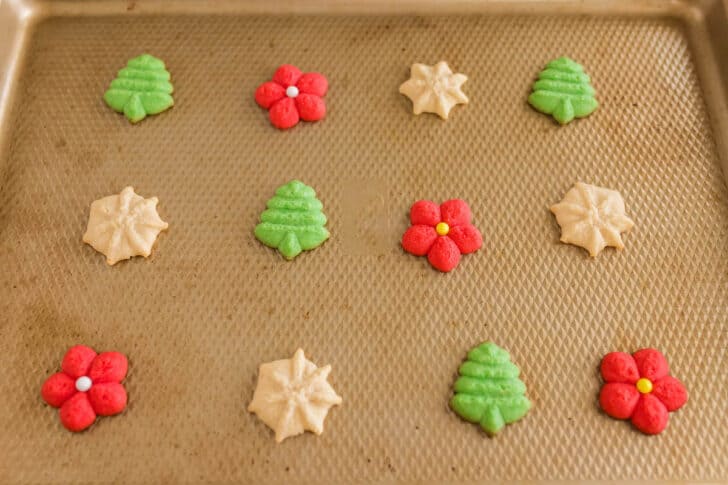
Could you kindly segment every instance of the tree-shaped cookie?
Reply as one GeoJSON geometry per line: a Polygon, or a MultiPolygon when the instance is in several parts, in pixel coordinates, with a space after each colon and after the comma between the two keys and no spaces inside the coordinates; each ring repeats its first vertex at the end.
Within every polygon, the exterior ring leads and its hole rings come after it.
{"type": "Polygon", "coordinates": [[[293,180],[277,189],[274,197],[267,202],[267,209],[260,215],[261,223],[257,225],[254,232],[256,237],[267,246],[278,249],[286,259],[293,259],[304,250],[314,249],[321,244],[329,237],[329,233],[325,226],[327,219],[322,211],[323,205],[317,198],[314,189],[297,180],[293,180]]]}
{"type": "Polygon", "coordinates": [[[529,103],[540,112],[551,115],[562,125],[570,122],[575,118],[586,117],[598,108],[598,103],[594,96],[595,92],[590,83],[590,77],[585,73],[581,65],[566,57],[562,57],[548,63],[546,69],[540,72],[538,80],[534,83],[533,92],[528,99],[529,103]]]}
{"type": "Polygon", "coordinates": [[[513,364],[507,351],[490,342],[486,342],[468,351],[467,359],[459,368],[460,377],[456,381],[454,387],[455,393],[450,403],[453,410],[465,420],[479,424],[489,435],[495,435],[506,425],[514,422],[525,416],[531,407],[531,403],[525,396],[526,386],[519,378],[520,369],[513,364]]]}
{"type": "Polygon", "coordinates": [[[109,106],[116,111],[122,113],[133,123],[140,121],[148,115],[158,114],[173,106],[174,102],[172,95],[173,87],[170,81],[170,74],[166,69],[163,61],[148,54],[144,54],[128,61],[127,66],[119,71],[116,78],[111,83],[109,88],[104,95],[104,99],[109,106]]]}

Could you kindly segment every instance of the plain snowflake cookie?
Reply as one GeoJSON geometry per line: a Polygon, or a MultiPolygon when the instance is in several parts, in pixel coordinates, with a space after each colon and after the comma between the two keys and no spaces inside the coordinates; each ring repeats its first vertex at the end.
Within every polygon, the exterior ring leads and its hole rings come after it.
{"type": "Polygon", "coordinates": [[[469,100],[462,90],[462,85],[469,79],[464,74],[453,73],[446,62],[442,61],[433,66],[416,63],[411,68],[411,78],[402,84],[399,88],[399,92],[412,100],[414,114],[418,115],[425,112],[438,114],[441,118],[447,120],[450,111],[456,104],[467,104],[469,100]]]}
{"type": "Polygon", "coordinates": [[[578,182],[567,193],[563,200],[550,208],[555,215],[562,232],[560,240],[565,243],[577,245],[587,249],[592,257],[596,257],[606,246],[612,246],[620,250],[624,248],[621,233],[631,230],[635,223],[626,215],[624,200],[619,192],[609,189],[578,182]]]}
{"type": "Polygon", "coordinates": [[[342,399],[327,381],[332,366],[328,365],[320,368],[305,358],[303,350],[298,349],[292,358],[262,364],[259,369],[258,383],[254,393],[253,400],[248,407],[248,411],[255,414],[267,425],[275,431],[276,442],[280,442],[289,437],[301,434],[308,430],[318,434],[322,434],[324,422],[329,410],[332,406],[341,404],[342,399]]]}
{"type": "Polygon", "coordinates": [[[127,259],[137,255],[148,257],[160,232],[168,228],[168,224],[161,219],[156,208],[158,201],[157,197],[146,199],[135,193],[133,187],[125,187],[119,195],[113,195],[94,201],[91,205],[87,230],[83,237],[83,241],[105,255],[109,265],[113,265],[119,261],[127,259]]]}

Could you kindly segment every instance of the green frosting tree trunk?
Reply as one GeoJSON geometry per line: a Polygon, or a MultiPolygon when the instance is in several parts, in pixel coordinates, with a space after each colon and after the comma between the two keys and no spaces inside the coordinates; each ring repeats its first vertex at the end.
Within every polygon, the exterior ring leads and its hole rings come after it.
{"type": "Polygon", "coordinates": [[[539,74],[539,79],[534,83],[533,92],[528,99],[529,103],[540,112],[551,115],[562,125],[570,122],[575,118],[579,118],[587,116],[597,109],[598,103],[594,96],[595,92],[590,83],[590,77],[585,73],[581,65],[566,57],[562,57],[548,63],[546,69],[539,74]]]}
{"type": "Polygon", "coordinates": [[[274,197],[267,202],[267,209],[260,215],[261,223],[255,227],[255,237],[268,246],[278,249],[286,259],[293,259],[304,250],[313,249],[321,244],[329,237],[329,233],[325,226],[327,219],[322,211],[323,205],[316,197],[315,190],[296,179],[278,188],[274,197]]]}
{"type": "Polygon", "coordinates": [[[513,423],[525,416],[531,407],[531,402],[525,397],[526,385],[518,378],[520,371],[510,360],[510,356],[507,351],[490,342],[486,342],[470,350],[465,361],[459,368],[459,376],[454,386],[455,394],[451,400],[451,406],[456,413],[466,420],[480,425],[488,434],[495,435],[507,424],[513,423]]]}
{"type": "Polygon", "coordinates": [[[140,121],[148,115],[157,114],[173,106],[173,87],[170,82],[170,74],[166,69],[163,61],[148,54],[144,54],[129,61],[126,67],[120,70],[104,95],[104,99],[108,105],[116,111],[123,113],[133,123],[140,121]]]}

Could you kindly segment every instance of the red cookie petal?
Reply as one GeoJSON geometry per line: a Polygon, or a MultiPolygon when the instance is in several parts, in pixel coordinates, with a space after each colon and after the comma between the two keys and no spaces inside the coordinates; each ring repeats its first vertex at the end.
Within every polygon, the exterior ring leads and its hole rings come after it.
{"type": "Polygon", "coordinates": [[[428,254],[428,259],[432,266],[443,272],[448,272],[455,268],[458,264],[460,259],[460,250],[452,240],[449,237],[446,236],[442,237],[438,237],[433,244],[428,254]]]}
{"type": "Polygon", "coordinates": [[[272,124],[280,129],[287,129],[296,125],[299,120],[299,114],[294,99],[286,97],[273,104],[269,111],[269,117],[272,124]]]}
{"type": "Polygon", "coordinates": [[[124,410],[127,402],[127,395],[124,387],[119,383],[110,383],[94,384],[88,392],[88,398],[91,405],[96,414],[102,416],[108,416],[117,414],[124,410]]]}
{"type": "Polygon", "coordinates": [[[295,99],[296,106],[301,119],[305,121],[317,121],[323,118],[326,113],[326,107],[324,102],[319,96],[308,94],[299,94],[295,99]]]}
{"type": "Polygon", "coordinates": [[[632,422],[635,427],[645,434],[657,434],[663,431],[667,425],[668,419],[668,411],[664,404],[656,397],[650,394],[644,394],[639,401],[632,416],[632,422]]]}
{"type": "Polygon", "coordinates": [[[610,352],[602,359],[601,366],[601,375],[606,382],[619,382],[633,384],[639,379],[639,372],[634,358],[629,354],[622,352],[610,352]]]}
{"type": "Polygon", "coordinates": [[[410,210],[410,216],[411,224],[416,225],[421,224],[425,225],[436,226],[441,220],[440,209],[438,205],[433,202],[426,200],[420,200],[413,204],[410,210]]]}
{"type": "Polygon", "coordinates": [[[469,206],[465,201],[458,199],[452,199],[441,204],[440,208],[442,220],[446,222],[451,227],[470,223],[472,216],[469,206]]]}
{"type": "Polygon", "coordinates": [[[668,363],[662,353],[654,349],[649,348],[639,350],[632,355],[637,365],[641,377],[646,378],[654,382],[669,374],[669,368],[668,363]]]}
{"type": "Polygon", "coordinates": [[[462,254],[468,254],[474,252],[482,247],[482,236],[478,229],[469,224],[465,224],[450,229],[448,235],[457,246],[462,254]]]}
{"type": "Polygon", "coordinates": [[[74,379],[63,373],[57,373],[50,376],[44,383],[41,390],[41,395],[45,402],[54,407],[59,407],[76,393],[75,383],[74,379]]]}
{"type": "Polygon", "coordinates": [[[86,375],[92,362],[97,355],[94,350],[86,346],[81,345],[77,345],[68,350],[64,357],[61,365],[62,371],[74,379],[86,375]]]}
{"type": "Polygon", "coordinates": [[[432,226],[422,225],[414,225],[407,230],[403,236],[402,241],[402,245],[405,250],[406,251],[417,256],[423,256],[429,252],[438,236],[435,230],[432,226]]]}
{"type": "Polygon", "coordinates": [[[667,376],[654,382],[653,383],[652,395],[656,397],[664,404],[668,411],[675,411],[682,407],[688,400],[688,394],[683,384],[677,379],[671,376],[667,376]]]}
{"type": "Polygon", "coordinates": [[[122,354],[118,352],[105,352],[98,355],[93,361],[90,367],[88,375],[94,384],[108,382],[120,382],[126,375],[128,367],[128,363],[126,357],[122,354]]]}
{"type": "Polygon", "coordinates": [[[274,75],[272,80],[277,83],[283,86],[284,88],[292,85],[296,85],[302,74],[300,70],[296,67],[291,65],[284,64],[279,67],[276,71],[274,75]]]}
{"type": "Polygon", "coordinates": [[[641,395],[634,385],[622,383],[607,383],[601,389],[599,399],[600,406],[608,415],[617,419],[628,419],[633,413],[641,395]]]}
{"type": "Polygon", "coordinates": [[[64,403],[59,411],[60,420],[65,428],[71,431],[82,431],[95,422],[96,415],[87,397],[86,393],[78,392],[64,403]]]}
{"type": "Polygon", "coordinates": [[[279,84],[272,82],[267,82],[262,84],[256,89],[255,96],[256,101],[262,108],[268,109],[277,101],[285,97],[285,88],[279,84]]]}
{"type": "Polygon", "coordinates": [[[309,72],[311,73],[306,73],[301,76],[296,85],[300,93],[315,95],[321,97],[326,94],[328,87],[328,81],[321,73],[309,72]]]}

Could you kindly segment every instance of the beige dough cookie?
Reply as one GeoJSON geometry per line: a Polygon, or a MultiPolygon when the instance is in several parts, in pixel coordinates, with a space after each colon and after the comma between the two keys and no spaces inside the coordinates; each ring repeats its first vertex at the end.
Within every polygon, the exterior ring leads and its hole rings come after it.
{"type": "Polygon", "coordinates": [[[619,192],[596,186],[577,182],[573,188],[569,190],[563,200],[550,208],[562,229],[561,242],[572,244],[586,248],[592,257],[596,257],[606,246],[612,246],[620,250],[625,247],[620,234],[628,231],[634,226],[634,222],[626,216],[624,200],[619,192]]]}
{"type": "Polygon", "coordinates": [[[435,113],[447,121],[451,108],[458,104],[468,104],[468,99],[461,89],[462,85],[468,80],[466,75],[458,73],[454,74],[446,62],[442,61],[434,66],[429,66],[422,64],[414,64],[411,68],[411,78],[400,86],[399,91],[413,101],[413,113],[418,115],[424,112],[435,113]]]}
{"type": "Polygon", "coordinates": [[[106,197],[95,201],[91,204],[90,215],[86,232],[83,237],[83,241],[87,243],[106,256],[108,265],[113,265],[119,261],[138,255],[149,257],[153,245],[161,231],[168,228],[168,224],[161,220],[156,208],[158,201],[156,197],[145,199],[135,193],[133,187],[127,187],[119,194],[106,197]]]}
{"type": "Polygon", "coordinates": [[[288,437],[300,434],[308,430],[320,435],[323,431],[324,421],[330,408],[334,405],[341,404],[342,400],[326,380],[331,370],[330,364],[320,368],[305,358],[303,350],[299,348],[291,359],[284,359],[260,365],[257,386],[255,390],[253,400],[248,407],[248,411],[256,414],[263,422],[274,430],[276,443],[288,437]]]}

